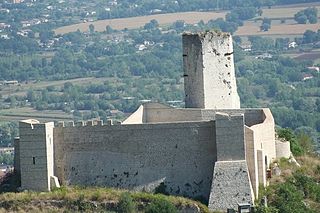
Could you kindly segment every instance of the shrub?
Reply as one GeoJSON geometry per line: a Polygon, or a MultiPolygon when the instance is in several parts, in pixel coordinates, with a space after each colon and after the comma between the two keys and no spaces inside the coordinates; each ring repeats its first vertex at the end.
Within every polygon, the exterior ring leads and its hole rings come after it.
{"type": "Polygon", "coordinates": [[[303,196],[302,192],[295,187],[292,183],[286,182],[277,186],[276,185],[275,196],[271,202],[271,206],[273,206],[279,210],[279,212],[285,213],[300,212],[305,212],[307,209],[303,202],[303,196]]]}
{"type": "Polygon", "coordinates": [[[147,207],[146,212],[147,213],[176,213],[177,211],[176,207],[170,202],[163,198],[158,198],[151,202],[151,204],[147,207]]]}
{"type": "Polygon", "coordinates": [[[277,213],[280,211],[278,210],[277,209],[273,207],[258,206],[256,207],[254,212],[257,213],[277,213]]]}
{"type": "Polygon", "coordinates": [[[73,201],[71,205],[72,208],[73,206],[76,210],[81,211],[86,211],[90,209],[90,207],[91,207],[89,203],[85,201],[85,197],[84,194],[80,194],[77,200],[73,201]]]}
{"type": "Polygon", "coordinates": [[[169,194],[166,189],[167,186],[162,182],[155,188],[155,194],[160,194],[169,195],[169,194]]]}
{"type": "Polygon", "coordinates": [[[95,201],[101,201],[103,198],[101,193],[102,192],[97,189],[93,194],[91,199],[95,201]]]}
{"type": "Polygon", "coordinates": [[[296,136],[294,134],[292,130],[287,128],[285,129],[281,129],[277,130],[277,131],[279,138],[283,138],[290,142],[290,146],[292,154],[295,156],[299,156],[303,154],[304,154],[305,150],[303,150],[303,148],[299,143],[296,136]]]}
{"type": "Polygon", "coordinates": [[[131,196],[128,192],[125,192],[121,194],[118,205],[118,212],[121,213],[131,213],[136,212],[136,207],[134,202],[131,196]]]}

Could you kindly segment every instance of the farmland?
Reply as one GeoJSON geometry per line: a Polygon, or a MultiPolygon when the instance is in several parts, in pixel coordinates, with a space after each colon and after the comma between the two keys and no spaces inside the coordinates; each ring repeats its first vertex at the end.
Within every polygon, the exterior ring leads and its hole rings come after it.
{"type": "MultiPolygon", "coordinates": [[[[254,20],[246,21],[243,26],[239,28],[235,34],[240,36],[255,35],[262,35],[266,36],[273,35],[300,35],[309,29],[314,31],[319,29],[319,23],[315,24],[307,24],[301,25],[297,24],[292,20],[295,13],[308,7],[307,5],[297,5],[292,5],[291,7],[285,6],[284,7],[264,8],[262,16],[258,17],[254,20]],[[272,19],[272,28],[266,32],[261,32],[259,27],[261,23],[260,19],[265,17],[272,19]],[[286,19],[286,22],[281,24],[279,20],[286,19]]],[[[157,20],[160,25],[167,25],[179,20],[182,20],[189,24],[195,24],[202,20],[206,22],[212,19],[224,18],[228,11],[220,11],[218,12],[214,11],[212,12],[187,12],[164,14],[153,15],[137,17],[113,19],[101,20],[93,22],[82,23],[60,27],[55,30],[55,34],[63,34],[79,30],[83,32],[88,31],[90,23],[95,26],[95,31],[101,32],[105,31],[107,25],[117,30],[121,30],[125,28],[132,29],[142,27],[147,23],[154,19],[157,20]]],[[[318,9],[320,9],[320,3],[314,3],[318,9]]]]}
{"type": "Polygon", "coordinates": [[[221,12],[185,12],[179,13],[163,14],[144,16],[139,17],[123,18],[115,19],[99,20],[99,21],[83,23],[66,26],[56,29],[55,32],[57,34],[63,34],[74,31],[79,30],[83,32],[88,30],[90,24],[93,24],[95,27],[95,31],[101,32],[105,31],[107,25],[111,26],[113,29],[120,30],[125,29],[123,28],[132,29],[143,27],[147,23],[154,19],[157,20],[160,25],[165,25],[170,24],[178,20],[182,20],[189,24],[194,24],[202,20],[206,22],[212,19],[223,18],[226,14],[225,10],[221,12]]]}
{"type": "Polygon", "coordinates": [[[3,86],[1,87],[0,94],[3,98],[7,98],[8,96],[21,95],[26,95],[26,92],[30,89],[40,90],[51,86],[56,87],[61,87],[66,83],[71,83],[75,85],[85,85],[90,84],[93,80],[96,82],[102,82],[108,79],[106,78],[101,78],[97,79],[92,77],[87,77],[89,78],[81,78],[65,80],[55,81],[41,81],[27,82],[21,83],[17,85],[3,86]]]}
{"type": "Polygon", "coordinates": [[[301,35],[307,30],[317,31],[320,27],[319,23],[315,24],[289,24],[291,23],[283,24],[272,24],[271,28],[267,31],[261,31],[260,28],[261,23],[252,21],[246,21],[243,27],[239,27],[238,31],[236,31],[235,35],[243,36],[254,35],[268,36],[281,35],[301,35]]]}
{"type": "Polygon", "coordinates": [[[43,122],[53,121],[62,120],[71,120],[73,119],[72,115],[69,114],[62,111],[54,110],[49,110],[39,111],[34,109],[30,107],[23,107],[21,108],[16,108],[6,109],[0,110],[0,118],[2,122],[7,121],[16,121],[28,119],[36,119],[43,122]]]}

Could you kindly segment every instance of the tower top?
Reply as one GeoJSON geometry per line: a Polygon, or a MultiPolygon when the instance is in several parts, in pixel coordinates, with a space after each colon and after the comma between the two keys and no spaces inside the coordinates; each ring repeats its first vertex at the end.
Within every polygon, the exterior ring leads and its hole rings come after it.
{"type": "Polygon", "coordinates": [[[237,90],[233,57],[233,51],[232,36],[228,33],[212,31],[211,31],[193,33],[187,32],[183,34],[183,64],[185,81],[185,102],[187,108],[225,109],[236,109],[240,108],[240,101],[237,90]]]}

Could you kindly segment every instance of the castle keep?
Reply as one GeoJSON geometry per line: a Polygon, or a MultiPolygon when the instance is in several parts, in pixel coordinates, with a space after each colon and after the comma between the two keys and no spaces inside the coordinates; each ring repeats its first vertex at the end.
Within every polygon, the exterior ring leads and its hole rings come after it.
{"type": "Polygon", "coordinates": [[[185,98],[186,108],[174,108],[158,103],[147,103],[142,105],[122,123],[113,124],[110,120],[105,123],[95,120],[84,122],[60,122],[55,125],[51,122],[42,124],[35,120],[24,120],[19,123],[20,140],[16,142],[16,170],[21,176],[21,188],[46,192],[59,184],[70,185],[104,186],[138,190],[153,191],[160,185],[170,194],[204,199],[208,201],[210,210],[223,210],[236,207],[238,203],[252,203],[258,194],[258,185],[266,185],[266,170],[272,161],[281,157],[289,157],[290,147],[286,144],[276,145],[273,117],[269,109],[241,109],[236,84],[233,60],[232,36],[226,33],[206,32],[204,33],[187,33],[183,35],[183,61],[185,85],[185,98]]]}

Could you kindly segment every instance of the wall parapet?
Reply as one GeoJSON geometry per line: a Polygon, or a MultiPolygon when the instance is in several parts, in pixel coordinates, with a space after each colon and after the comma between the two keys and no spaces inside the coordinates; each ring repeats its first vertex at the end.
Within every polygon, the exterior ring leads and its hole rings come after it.
{"type": "Polygon", "coordinates": [[[75,121],[77,122],[71,121],[66,122],[62,121],[59,121],[55,124],[55,128],[59,128],[76,127],[84,127],[89,126],[87,127],[100,126],[104,126],[113,125],[113,121],[110,119],[108,119],[106,124],[104,124],[103,120],[97,120],[79,121],[75,121]]]}

